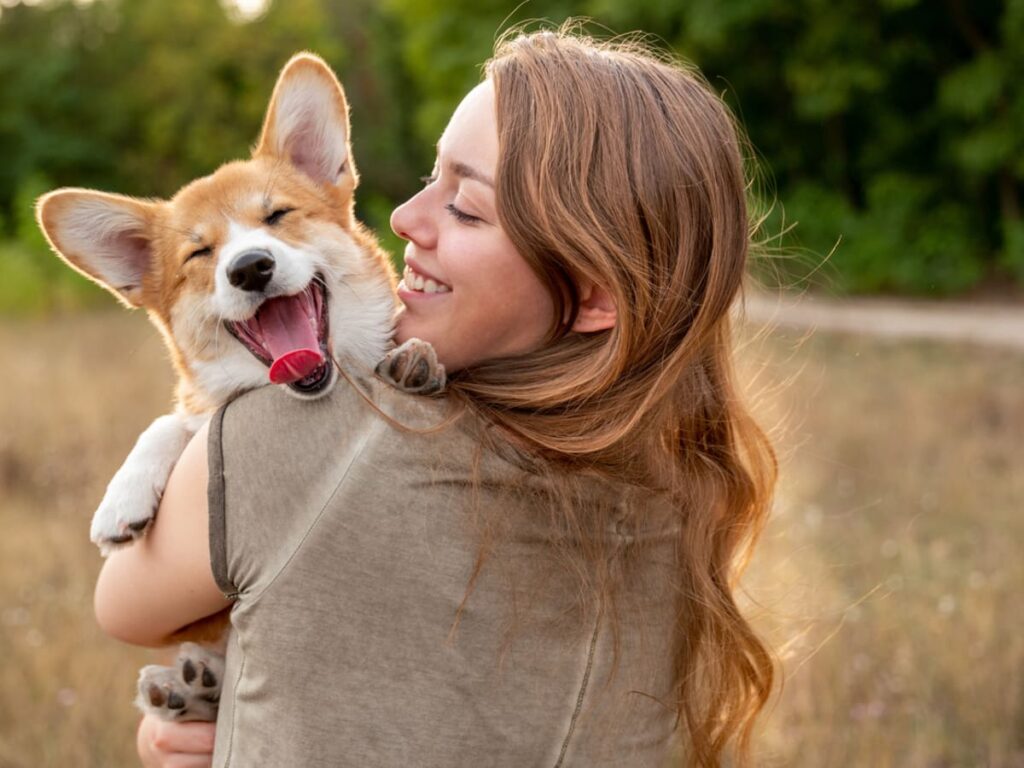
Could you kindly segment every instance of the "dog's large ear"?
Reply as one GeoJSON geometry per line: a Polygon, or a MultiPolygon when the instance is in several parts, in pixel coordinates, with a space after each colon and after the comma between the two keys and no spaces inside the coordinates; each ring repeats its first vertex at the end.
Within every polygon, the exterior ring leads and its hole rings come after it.
{"type": "Polygon", "coordinates": [[[253,157],[268,156],[285,159],[318,183],[356,185],[356,172],[350,158],[348,105],[341,85],[327,64],[316,55],[301,53],[292,58],[283,69],[276,85],[265,119],[261,137],[253,157]]]}
{"type": "Polygon", "coordinates": [[[129,306],[141,307],[143,277],[154,266],[150,230],[158,204],[122,196],[81,189],[61,189],[43,196],[37,203],[36,210],[38,223],[56,253],[75,269],[109,290],[129,306]]]}

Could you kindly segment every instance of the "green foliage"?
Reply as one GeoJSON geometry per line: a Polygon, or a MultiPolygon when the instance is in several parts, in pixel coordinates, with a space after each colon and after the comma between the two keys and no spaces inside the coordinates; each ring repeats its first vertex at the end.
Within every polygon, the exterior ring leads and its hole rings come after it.
{"type": "Polygon", "coordinates": [[[31,219],[31,198],[50,184],[94,187],[145,196],[164,196],[229,159],[245,156],[257,135],[270,88],[281,65],[298,49],[315,50],[337,68],[351,106],[355,160],[361,176],[357,210],[397,257],[402,248],[387,226],[390,208],[413,193],[433,160],[433,146],[461,96],[477,82],[498,34],[529,17],[555,26],[570,16],[593,17],[592,34],[645,30],[656,44],[694,61],[741,118],[773,180],[779,203],[775,222],[800,220],[780,246],[805,249],[803,258],[780,260],[780,279],[788,283],[825,281],[836,291],[954,293],[992,276],[1024,281],[1024,83],[1024,2],[1020,0],[951,0],[941,5],[915,0],[712,0],[624,2],[620,0],[536,0],[520,8],[498,0],[450,0],[442,8],[430,0],[293,0],[273,3],[262,17],[244,22],[226,12],[221,0],[53,0],[28,6],[3,4],[0,15],[0,242],[8,237],[0,283],[51,287],[62,280],[33,281],[26,254],[41,254],[41,242],[31,219]]]}
{"type": "Polygon", "coordinates": [[[981,278],[981,264],[969,234],[971,229],[967,211],[955,204],[942,201],[926,179],[897,174],[876,176],[867,192],[867,206],[861,211],[851,205],[840,192],[813,184],[796,186],[768,228],[781,229],[783,212],[788,223],[795,223],[796,240],[810,253],[829,254],[826,268],[811,279],[812,283],[835,292],[875,293],[881,292],[944,295],[966,290],[981,278]]]}
{"type": "Polygon", "coordinates": [[[56,310],[72,310],[94,305],[109,300],[109,296],[100,288],[70,268],[52,252],[35,219],[35,202],[39,196],[53,187],[42,174],[31,174],[23,179],[15,192],[12,216],[14,240],[0,240],[0,315],[42,314],[56,310]]]}
{"type": "Polygon", "coordinates": [[[995,109],[1003,90],[1003,67],[997,54],[992,51],[986,51],[974,59],[948,73],[940,82],[939,101],[940,107],[954,115],[969,119],[984,118],[991,110],[995,109]]]}
{"type": "MultiPolygon", "coordinates": [[[[465,94],[482,79],[482,66],[492,53],[495,40],[506,25],[522,19],[510,15],[516,6],[500,0],[448,0],[442,13],[434,0],[385,0],[385,4],[400,24],[402,59],[421,96],[416,103],[409,105],[413,111],[418,140],[433,148],[454,108],[465,94]]],[[[561,21],[571,14],[571,3],[542,0],[524,7],[527,12],[540,15],[552,21],[561,21]]]]}
{"type": "Polygon", "coordinates": [[[47,281],[38,254],[33,254],[15,241],[0,242],[0,314],[37,314],[48,308],[47,303],[49,294],[47,281]]]}
{"type": "Polygon", "coordinates": [[[946,294],[964,290],[974,284],[981,275],[980,263],[971,249],[968,215],[957,204],[938,200],[927,180],[896,174],[885,174],[873,179],[867,191],[867,205],[852,229],[847,252],[838,251],[840,275],[846,276],[848,289],[864,292],[889,291],[893,292],[946,294]]]}
{"type": "Polygon", "coordinates": [[[397,271],[401,269],[404,263],[403,255],[405,242],[391,231],[390,218],[393,207],[393,203],[387,198],[377,195],[366,195],[361,202],[361,213],[360,218],[377,236],[381,246],[388,254],[397,271]]]}
{"type": "Polygon", "coordinates": [[[108,294],[90,281],[70,269],[51,253],[37,251],[27,247],[16,241],[0,241],[0,316],[23,315],[40,315],[55,311],[68,311],[95,306],[101,306],[113,300],[108,294]]]}
{"type": "Polygon", "coordinates": [[[1003,249],[999,256],[999,263],[1010,275],[1014,276],[1018,283],[1024,283],[1024,221],[1017,220],[1006,222],[1003,237],[1003,249]]]}
{"type": "Polygon", "coordinates": [[[44,235],[36,223],[35,212],[36,199],[51,189],[52,185],[46,177],[39,173],[33,173],[22,179],[15,193],[12,215],[14,237],[25,247],[35,253],[44,253],[48,251],[49,247],[44,235]]]}

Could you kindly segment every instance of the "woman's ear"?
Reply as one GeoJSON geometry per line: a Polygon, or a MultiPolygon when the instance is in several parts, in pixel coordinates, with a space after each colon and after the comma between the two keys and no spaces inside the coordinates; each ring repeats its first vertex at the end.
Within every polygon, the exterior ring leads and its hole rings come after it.
{"type": "Polygon", "coordinates": [[[582,281],[579,287],[579,294],[580,300],[578,313],[571,330],[577,332],[588,333],[606,330],[616,326],[617,312],[615,301],[609,292],[601,286],[588,281],[582,281]]]}

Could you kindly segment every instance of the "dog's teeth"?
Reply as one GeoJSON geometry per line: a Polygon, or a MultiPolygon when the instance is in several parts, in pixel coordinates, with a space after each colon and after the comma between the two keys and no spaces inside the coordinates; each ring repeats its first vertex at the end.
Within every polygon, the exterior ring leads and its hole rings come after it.
{"type": "Polygon", "coordinates": [[[422,276],[416,274],[414,281],[414,286],[415,290],[419,291],[423,291],[424,286],[425,282],[422,276]]]}
{"type": "Polygon", "coordinates": [[[424,291],[427,293],[436,293],[438,289],[438,285],[435,281],[431,279],[427,279],[424,284],[424,291]]]}

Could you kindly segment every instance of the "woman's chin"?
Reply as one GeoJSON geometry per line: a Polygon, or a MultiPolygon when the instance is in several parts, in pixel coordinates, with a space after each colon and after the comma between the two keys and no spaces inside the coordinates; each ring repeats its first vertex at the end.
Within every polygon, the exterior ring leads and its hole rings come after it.
{"type": "Polygon", "coordinates": [[[417,338],[427,341],[422,334],[424,324],[411,317],[407,309],[404,308],[400,310],[396,319],[394,339],[397,344],[401,344],[412,338],[417,338]]]}
{"type": "Polygon", "coordinates": [[[418,339],[430,343],[434,348],[443,364],[444,362],[441,356],[444,345],[438,337],[438,333],[432,330],[429,323],[425,323],[410,315],[408,311],[402,309],[396,321],[394,340],[397,346],[411,339],[418,339]]]}

